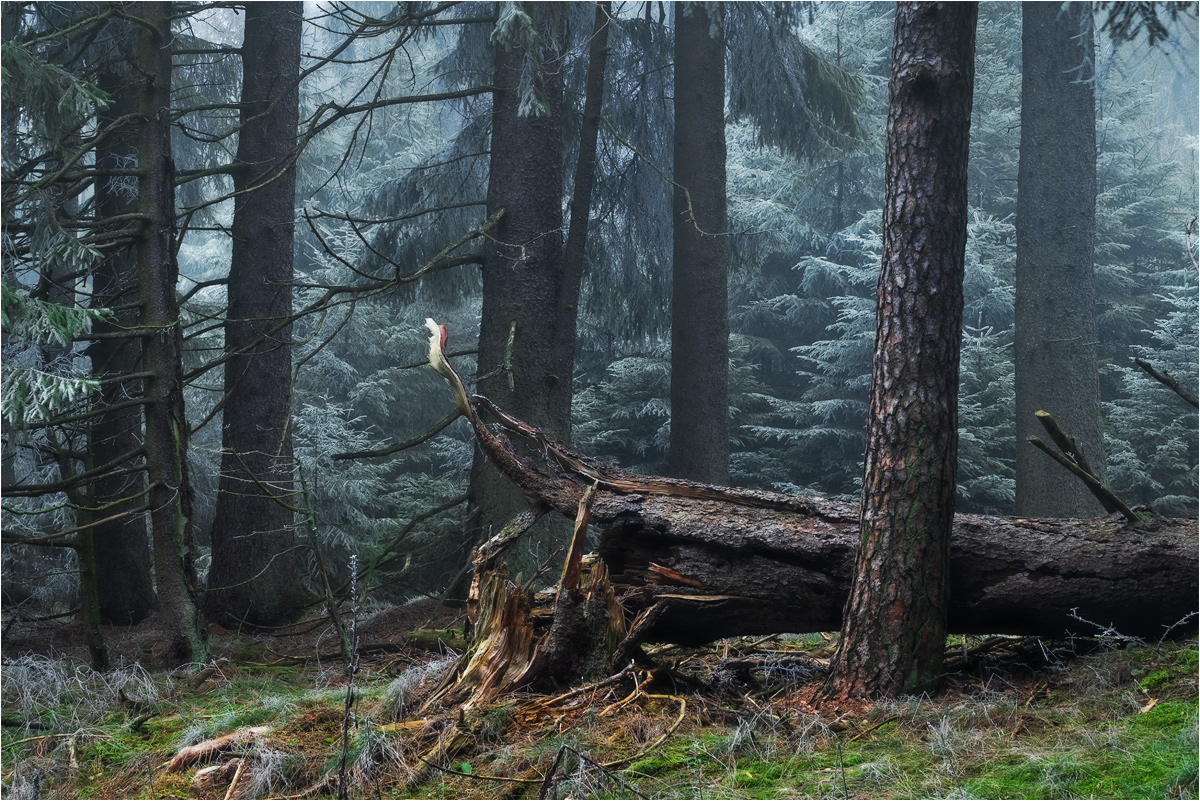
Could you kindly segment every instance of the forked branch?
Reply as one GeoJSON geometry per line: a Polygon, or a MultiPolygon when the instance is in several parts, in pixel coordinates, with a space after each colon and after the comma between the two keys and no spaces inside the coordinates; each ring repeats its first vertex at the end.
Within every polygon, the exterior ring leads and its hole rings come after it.
{"type": "Polygon", "coordinates": [[[1073,438],[1061,429],[1050,413],[1043,411],[1038,411],[1034,414],[1062,453],[1054,451],[1045,442],[1034,436],[1027,437],[1029,442],[1080,478],[1108,513],[1120,512],[1131,524],[1136,525],[1142,522],[1141,518],[1134,512],[1107,487],[1100,480],[1073,438]]]}

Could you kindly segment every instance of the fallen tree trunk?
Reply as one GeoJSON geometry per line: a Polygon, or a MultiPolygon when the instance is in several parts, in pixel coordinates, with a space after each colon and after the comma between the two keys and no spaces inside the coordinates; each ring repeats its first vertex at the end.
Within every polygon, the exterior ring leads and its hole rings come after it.
{"type": "MultiPolygon", "coordinates": [[[[531,498],[569,517],[578,517],[586,493],[591,525],[601,529],[599,553],[616,596],[625,610],[628,635],[614,656],[618,662],[639,642],[701,643],[728,636],[838,630],[849,587],[858,539],[858,512],[854,504],[632,475],[568,451],[480,397],[471,397],[440,353],[444,336],[431,321],[431,364],[449,379],[459,408],[468,415],[480,445],[494,466],[531,498]],[[482,423],[477,404],[495,416],[504,433],[495,433],[482,423]],[[509,438],[527,444],[527,457],[518,454],[509,438]]],[[[1198,607],[1198,525],[1194,519],[1166,519],[1143,510],[1136,526],[1117,516],[1085,520],[956,515],[951,544],[950,633],[1030,634],[1052,637],[1099,634],[1105,630],[1156,639],[1198,607]]],[[[476,570],[484,574],[512,541],[505,533],[480,548],[476,570]]]]}
{"type": "MultiPolygon", "coordinates": [[[[592,504],[592,523],[608,523],[600,537],[599,556],[607,567],[616,593],[630,614],[655,616],[638,632],[641,640],[698,643],[729,636],[838,630],[849,589],[858,539],[858,509],[850,504],[816,500],[810,513],[740,507],[733,503],[662,497],[607,496],[592,504]]],[[[951,541],[949,631],[954,633],[1064,635],[1101,633],[1085,620],[1127,635],[1155,639],[1197,607],[1197,521],[1156,519],[1151,526],[1135,530],[1118,515],[1092,520],[1042,519],[957,515],[951,541]]]]}

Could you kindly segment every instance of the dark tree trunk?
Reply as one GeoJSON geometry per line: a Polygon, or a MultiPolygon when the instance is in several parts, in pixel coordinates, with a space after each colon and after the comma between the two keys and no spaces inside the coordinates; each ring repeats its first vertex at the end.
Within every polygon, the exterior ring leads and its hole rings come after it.
{"type": "MultiPolygon", "coordinates": [[[[573,184],[568,234],[564,248],[560,295],[555,309],[556,315],[553,363],[573,366],[577,336],[578,304],[585,267],[592,193],[595,184],[597,144],[602,110],[605,71],[608,54],[608,36],[612,18],[612,3],[608,0],[596,3],[593,29],[589,42],[588,65],[578,156],[573,184]]],[[[572,381],[568,380],[565,387],[567,397],[564,404],[569,412],[573,395],[572,381]]],[[[570,427],[563,434],[565,444],[570,444],[570,427]]]]}
{"type": "MultiPolygon", "coordinates": [[[[563,68],[567,5],[529,3],[522,6],[531,15],[542,42],[532,53],[512,42],[496,42],[490,165],[487,204],[488,216],[502,209],[506,212],[484,246],[482,257],[483,296],[477,371],[480,391],[560,438],[569,438],[573,353],[558,349],[557,309],[578,300],[565,297],[563,280],[562,141],[563,68]],[[521,77],[527,59],[533,59],[544,107],[535,113],[519,114],[521,77]]],[[[478,454],[472,470],[469,492],[473,538],[486,537],[499,530],[527,504],[478,454]]]]}
{"type": "MultiPolygon", "coordinates": [[[[129,625],[147,617],[155,603],[151,549],[144,516],[137,515],[99,525],[93,531],[100,614],[108,622],[129,625]]],[[[97,417],[91,426],[89,452],[94,465],[105,464],[141,448],[142,413],[138,407],[130,407],[107,412],[97,417]]],[[[136,254],[132,248],[123,247],[107,256],[98,266],[93,277],[94,304],[110,308],[130,305],[136,298],[136,254]]],[[[137,372],[141,361],[141,340],[136,338],[98,339],[87,348],[95,378],[109,378],[137,372]]],[[[145,475],[141,471],[97,480],[91,490],[93,505],[106,504],[104,518],[144,504],[145,475]]],[[[102,73],[98,86],[114,98],[112,104],[100,112],[100,126],[105,127],[137,110],[137,94],[129,78],[130,66],[119,59],[102,73]]],[[[106,218],[137,211],[135,178],[99,178],[94,187],[97,217],[106,218]]],[[[137,124],[128,122],[96,148],[96,163],[104,169],[128,169],[137,164],[137,124]]],[[[136,325],[138,313],[133,307],[116,311],[110,319],[94,323],[93,331],[104,334],[128,331],[136,325]]],[[[119,43],[116,55],[131,59],[134,31],[130,22],[110,21],[108,28],[119,43]]],[[[99,403],[110,407],[129,397],[135,382],[103,384],[99,403]]]]}
{"type": "Polygon", "coordinates": [[[1033,413],[1045,409],[1073,437],[1102,481],[1105,465],[1096,345],[1097,339],[1093,260],[1096,194],[1096,149],[1092,10],[1090,4],[1023,3],[1021,133],[1017,191],[1015,328],[1016,458],[1016,512],[1023,515],[1079,517],[1104,513],[1101,507],[1084,485],[1026,442],[1028,435],[1043,435],[1033,413]]]}
{"type": "Polygon", "coordinates": [[[239,134],[234,183],[237,192],[232,230],[233,244],[224,345],[234,356],[225,363],[222,459],[205,608],[211,618],[227,624],[273,625],[285,622],[310,600],[300,577],[299,551],[295,547],[293,508],[299,507],[290,426],[292,391],[291,325],[267,335],[292,313],[295,171],[292,157],[297,135],[303,5],[299,3],[252,3],[247,5],[243,50],[242,127],[239,134]]]}
{"type": "Polygon", "coordinates": [[[726,151],[724,126],[725,70],[724,4],[718,3],[679,2],[675,6],[674,81],[674,161],[673,242],[670,473],[678,477],[713,483],[727,484],[729,472],[728,369],[728,299],[726,249],[726,151]]]}
{"type": "MultiPolygon", "coordinates": [[[[603,495],[592,505],[592,524],[610,524],[600,536],[599,554],[630,619],[661,603],[656,622],[642,634],[644,640],[699,643],[722,637],[838,630],[842,623],[843,608],[850,591],[859,536],[859,513],[855,504],[803,498],[806,509],[786,511],[680,498],[603,495]]],[[[1133,529],[1119,516],[1091,519],[1033,519],[956,514],[949,549],[949,598],[947,632],[969,634],[1096,635],[1101,631],[1080,619],[1154,641],[1197,606],[1197,526],[1195,520],[1159,519],[1148,529],[1133,529]]]]}
{"type": "Polygon", "coordinates": [[[194,565],[195,551],[191,519],[191,489],[187,472],[188,426],[184,412],[181,354],[182,337],[176,289],[178,269],[174,254],[174,172],[170,146],[171,62],[170,3],[142,2],[134,9],[142,24],[137,26],[138,105],[141,121],[138,134],[139,212],[145,219],[138,247],[139,326],[150,332],[143,339],[143,367],[151,375],[142,382],[146,400],[144,441],[160,624],[163,634],[158,654],[165,665],[176,666],[208,660],[207,632],[197,604],[194,565]]]}
{"type": "Polygon", "coordinates": [[[882,260],[862,502],[860,548],[828,691],[830,697],[892,696],[936,689],[941,674],[949,603],[949,548],[957,469],[957,401],[967,215],[967,166],[977,5],[973,3],[899,3],[897,10],[891,72],[882,260]]]}

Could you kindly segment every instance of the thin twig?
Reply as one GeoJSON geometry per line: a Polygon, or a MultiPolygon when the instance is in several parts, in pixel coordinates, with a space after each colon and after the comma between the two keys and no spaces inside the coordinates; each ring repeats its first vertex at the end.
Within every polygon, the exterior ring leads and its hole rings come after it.
{"type": "Polygon", "coordinates": [[[678,696],[650,694],[644,694],[644,697],[650,698],[674,700],[680,704],[680,712],[678,718],[666,732],[643,750],[632,756],[600,765],[605,768],[613,768],[639,760],[662,745],[677,729],[682,722],[686,714],[687,706],[685,698],[678,696]]]}
{"type": "Polygon", "coordinates": [[[463,777],[490,781],[535,784],[541,784],[545,779],[530,779],[496,776],[472,773],[467,773],[451,769],[417,755],[418,760],[433,768],[446,773],[463,777]]]}
{"type": "Polygon", "coordinates": [[[235,789],[240,778],[246,763],[246,759],[244,757],[239,759],[237,768],[224,797],[225,801],[229,801],[232,797],[235,789]]]}
{"type": "Polygon", "coordinates": [[[853,737],[849,738],[846,742],[854,742],[871,732],[889,723],[899,719],[900,715],[894,715],[888,717],[869,727],[861,731],[853,737]]]}

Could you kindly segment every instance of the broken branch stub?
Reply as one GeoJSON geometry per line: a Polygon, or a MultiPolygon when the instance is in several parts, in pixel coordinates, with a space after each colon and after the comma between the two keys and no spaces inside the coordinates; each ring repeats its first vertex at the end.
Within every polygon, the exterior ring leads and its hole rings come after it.
{"type": "Polygon", "coordinates": [[[1139,525],[1144,521],[1102,482],[1073,438],[1061,428],[1050,413],[1040,410],[1035,412],[1035,416],[1062,453],[1056,453],[1037,437],[1031,436],[1027,438],[1029,442],[1080,478],[1108,513],[1120,512],[1132,525],[1139,525]]]}

